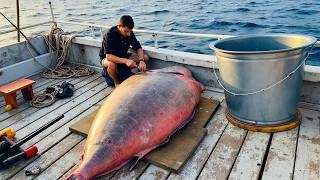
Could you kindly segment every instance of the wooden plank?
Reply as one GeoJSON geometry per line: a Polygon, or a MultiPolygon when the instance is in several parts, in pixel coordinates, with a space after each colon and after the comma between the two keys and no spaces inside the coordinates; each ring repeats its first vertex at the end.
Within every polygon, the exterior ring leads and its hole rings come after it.
{"type": "Polygon", "coordinates": [[[57,179],[61,177],[67,170],[74,166],[74,163],[80,160],[81,159],[81,155],[85,142],[85,140],[83,140],[62,157],[59,159],[35,178],[34,177],[35,180],[52,179],[57,179]]]}
{"type": "Polygon", "coordinates": [[[218,107],[220,103],[220,101],[215,100],[202,97],[201,98],[199,103],[197,106],[195,111],[196,111],[195,115],[193,119],[185,128],[192,128],[201,127],[201,128],[205,127],[208,122],[217,110],[218,107]]]}
{"type": "Polygon", "coordinates": [[[232,169],[230,174],[229,179],[244,179],[248,180],[253,179],[258,179],[263,160],[264,156],[266,152],[267,145],[270,138],[270,133],[269,133],[248,132],[248,133],[243,144],[240,152],[232,169]]]}
{"type": "MultiPolygon", "coordinates": [[[[20,99],[18,103],[19,103],[17,109],[12,109],[11,111],[7,112],[4,113],[0,115],[0,122],[6,119],[15,115],[23,113],[30,108],[31,108],[29,101],[27,101],[27,102],[22,99],[20,99]]],[[[56,81],[52,81],[45,86],[38,88],[37,88],[35,93],[36,95],[42,93],[45,89],[46,87],[51,86],[58,85],[56,84],[63,82],[59,80],[54,80],[56,81]]],[[[69,82],[75,85],[80,82],[84,81],[87,78],[77,78],[73,79],[68,79],[68,83],[69,82]]],[[[34,108],[34,112],[35,111],[39,110],[39,108],[34,108]]],[[[12,120],[9,121],[12,122],[12,120]]]]}
{"type": "Polygon", "coordinates": [[[159,180],[166,180],[170,173],[170,172],[164,169],[151,164],[149,166],[143,173],[139,178],[139,180],[148,180],[152,179],[159,180]]]}
{"type": "MultiPolygon", "coordinates": [[[[97,104],[93,101],[99,101],[98,104],[102,103],[101,99],[105,98],[106,92],[103,91],[96,94],[96,95],[84,102],[83,101],[84,106],[89,106],[93,105],[93,106],[89,108],[89,109],[82,113],[83,109],[81,109],[81,105],[74,109],[68,113],[66,113],[64,118],[49,128],[45,130],[35,137],[33,138],[25,144],[24,143],[23,147],[27,147],[34,144],[35,142],[37,142],[35,145],[37,146],[39,150],[38,154],[40,155],[44,153],[45,151],[49,149],[57,143],[61,141],[69,132],[68,128],[72,124],[78,121],[89,114],[90,113],[98,108],[98,105],[93,104],[97,104]],[[63,121],[64,121],[68,122],[61,127],[57,126],[63,121]],[[79,110],[81,114],[79,115],[74,113],[75,110],[79,110]],[[73,114],[75,115],[72,117],[69,116],[73,114]],[[41,139],[40,141],[37,139],[41,139]],[[71,121],[69,120],[72,119],[71,121]]],[[[0,172],[0,179],[5,179],[10,177],[18,172],[24,167],[34,160],[34,158],[31,159],[27,161],[22,161],[14,166],[6,170],[0,172]]]]}
{"type": "Polygon", "coordinates": [[[202,97],[205,97],[211,99],[219,100],[221,103],[225,98],[225,97],[224,93],[217,92],[209,90],[212,88],[204,87],[207,89],[202,93],[202,97]]]}
{"type": "Polygon", "coordinates": [[[97,93],[105,88],[106,84],[100,84],[94,89],[92,89],[86,92],[81,96],[68,103],[61,106],[54,111],[51,112],[42,117],[41,118],[31,122],[26,126],[24,128],[17,131],[17,137],[18,141],[21,137],[25,136],[31,132],[35,131],[38,127],[40,127],[52,119],[54,118],[47,118],[51,116],[56,117],[60,115],[60,114],[64,114],[73,109],[80,104],[88,99],[88,97],[90,97],[97,93]]]}
{"type": "MultiPolygon", "coordinates": [[[[5,112],[0,115],[0,122],[5,120],[13,116],[23,112],[24,113],[29,110],[30,107],[31,109],[30,102],[31,101],[25,101],[21,98],[18,102],[18,104],[17,108],[10,110],[12,111],[5,112]]],[[[73,84],[75,85],[80,82],[84,80],[85,79],[80,78],[78,79],[74,79],[69,82],[73,84]]],[[[62,81],[52,81],[52,82],[47,84],[47,87],[50,86],[56,85],[58,83],[62,81]]],[[[33,108],[33,111],[30,111],[30,114],[40,109],[38,108],[33,108]]],[[[40,89],[36,89],[35,93],[35,95],[37,95],[36,93],[43,93],[38,90],[40,89]]],[[[44,88],[42,89],[43,92],[46,87],[42,87],[44,88]]],[[[12,122],[12,120],[9,120],[9,122],[12,122]]],[[[5,111],[4,108],[3,111],[5,111]]]]}
{"type": "Polygon", "coordinates": [[[299,108],[308,109],[309,110],[320,111],[320,104],[315,104],[306,102],[302,102],[300,101],[298,105],[299,108]]]}
{"type": "Polygon", "coordinates": [[[129,166],[128,164],[122,168],[117,172],[113,175],[111,179],[114,180],[123,179],[121,180],[130,179],[137,179],[143,172],[147,167],[149,163],[143,160],[141,160],[137,165],[133,171],[129,171],[129,166]]]}
{"type": "Polygon", "coordinates": [[[202,140],[206,136],[207,130],[203,128],[191,129],[187,128],[180,131],[176,134],[172,136],[169,143],[163,146],[159,147],[145,156],[144,159],[149,162],[153,164],[168,170],[174,172],[178,173],[196,149],[202,140]]]}
{"type": "MultiPolygon", "coordinates": [[[[212,100],[205,98],[201,98],[200,102],[196,108],[196,112],[195,116],[191,122],[185,127],[172,136],[169,143],[165,145],[160,147],[146,155],[144,159],[151,163],[175,172],[179,172],[182,167],[188,159],[192,154],[205,135],[207,131],[203,128],[207,123],[209,119],[218,107],[219,103],[218,101],[212,100]]],[[[77,133],[86,137],[88,133],[96,113],[92,113],[82,121],[81,121],[70,127],[70,131],[77,133]]]]}
{"type": "MultiPolygon", "coordinates": [[[[56,145],[40,156],[34,161],[24,168],[26,170],[31,170],[36,168],[40,168],[44,170],[65,154],[71,149],[84,139],[83,137],[75,134],[70,134],[70,135],[63,139],[56,145]]],[[[12,179],[20,179],[29,180],[34,179],[35,175],[26,176],[24,170],[22,170],[14,176],[13,175],[12,179]]]]}
{"type": "Polygon", "coordinates": [[[183,168],[179,174],[171,173],[168,179],[170,180],[175,179],[196,179],[201,171],[206,162],[208,158],[226,127],[228,123],[229,122],[225,119],[224,112],[224,107],[220,106],[218,110],[213,117],[206,127],[208,131],[207,135],[201,143],[193,155],[183,168]]]}
{"type": "Polygon", "coordinates": [[[243,141],[247,133],[247,131],[239,128],[229,123],[226,129],[220,139],[218,143],[211,154],[211,155],[208,160],[200,174],[199,179],[227,179],[230,171],[241,147],[243,141]]]}
{"type": "Polygon", "coordinates": [[[94,119],[97,113],[100,108],[100,106],[97,110],[91,113],[87,116],[85,117],[81,120],[74,124],[70,126],[69,130],[74,133],[80,135],[84,137],[87,137],[89,130],[94,119]]]}
{"type": "Polygon", "coordinates": [[[24,127],[34,121],[42,117],[48,113],[65,104],[77,98],[83,94],[85,92],[91,89],[102,82],[104,82],[102,78],[97,79],[99,80],[91,79],[85,80],[77,84],[76,84],[75,88],[77,89],[72,97],[64,99],[61,99],[50,106],[43,108],[39,110],[38,108],[31,108],[34,109],[38,109],[36,112],[30,115],[29,113],[23,114],[25,113],[21,113],[16,116],[13,117],[15,118],[10,118],[5,121],[1,122],[1,126],[3,123],[7,123],[7,124],[11,123],[10,127],[13,129],[18,130],[24,127]],[[93,82],[88,83],[89,80],[93,82]]]}
{"type": "Polygon", "coordinates": [[[280,179],[278,180],[287,179],[292,179],[293,177],[294,162],[295,158],[296,146],[298,134],[298,128],[296,128],[291,130],[283,132],[275,133],[274,132],[270,148],[265,166],[262,178],[264,180],[268,180],[270,179],[275,180],[280,179]]]}
{"type": "Polygon", "coordinates": [[[66,180],[71,174],[73,172],[80,166],[76,164],[73,165],[75,166],[73,166],[65,173],[60,177],[59,176],[59,180],[66,180]]]}
{"type": "MultiPolygon", "coordinates": [[[[84,114],[87,114],[87,109],[89,108],[90,112],[93,112],[91,110],[93,107],[95,111],[99,106],[105,98],[111,92],[112,88],[106,88],[108,89],[104,89],[91,97],[88,97],[86,101],[78,105],[64,114],[64,118],[56,123],[50,127],[44,132],[36,136],[26,143],[25,142],[25,147],[28,147],[44,138],[49,138],[45,136],[47,136],[57,129],[64,132],[69,132],[68,129],[72,123],[74,123],[80,120],[78,116],[78,115],[83,118],[84,114]],[[77,117],[74,119],[72,118],[77,117]],[[85,111],[85,113],[82,112],[85,111]]],[[[51,119],[56,118],[58,113],[53,113],[48,116],[45,118],[51,119]]]]}
{"type": "Polygon", "coordinates": [[[319,179],[320,175],[320,112],[304,109],[302,109],[302,113],[303,117],[300,127],[296,156],[294,174],[294,178],[292,178],[296,180],[305,179],[319,179]]]}

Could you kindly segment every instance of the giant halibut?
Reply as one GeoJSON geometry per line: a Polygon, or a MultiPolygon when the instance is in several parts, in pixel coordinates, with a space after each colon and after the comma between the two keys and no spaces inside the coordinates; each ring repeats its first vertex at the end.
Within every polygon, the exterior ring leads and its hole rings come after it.
{"type": "Polygon", "coordinates": [[[132,76],[119,85],[107,98],[98,112],[92,125],[84,148],[83,160],[79,168],[74,171],[69,177],[69,179],[88,179],[103,174],[107,174],[122,167],[133,158],[139,159],[155,148],[167,141],[172,134],[189,122],[196,106],[200,99],[201,93],[204,89],[203,85],[193,79],[190,71],[183,67],[174,66],[157,70],[150,71],[144,74],[140,74],[132,76]]]}

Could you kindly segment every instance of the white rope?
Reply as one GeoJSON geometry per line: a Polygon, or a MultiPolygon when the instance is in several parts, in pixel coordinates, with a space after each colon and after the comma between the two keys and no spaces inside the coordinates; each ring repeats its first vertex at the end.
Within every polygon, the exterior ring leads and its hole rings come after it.
{"type": "MultiPolygon", "coordinates": [[[[256,94],[263,92],[272,88],[280,84],[287,79],[293,75],[301,66],[305,64],[305,62],[309,56],[314,46],[314,44],[309,51],[307,55],[295,69],[286,75],[280,80],[264,88],[257,90],[253,92],[247,93],[236,93],[231,91],[226,88],[220,80],[220,79],[217,74],[215,70],[215,65],[214,63],[218,61],[216,61],[212,63],[213,65],[213,71],[217,80],[219,84],[224,90],[230,94],[234,95],[235,96],[244,96],[256,94]]],[[[214,57],[216,57],[215,55],[214,57]]]]}

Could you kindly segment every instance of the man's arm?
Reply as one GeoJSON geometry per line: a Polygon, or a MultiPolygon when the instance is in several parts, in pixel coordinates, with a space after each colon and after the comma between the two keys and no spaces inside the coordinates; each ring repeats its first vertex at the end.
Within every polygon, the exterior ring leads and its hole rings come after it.
{"type": "Polygon", "coordinates": [[[137,54],[140,62],[139,63],[138,69],[139,68],[141,72],[145,72],[147,70],[146,63],[145,63],[143,50],[144,49],[140,48],[137,50],[137,54]]]}
{"type": "Polygon", "coordinates": [[[137,54],[138,56],[140,62],[141,60],[144,61],[144,55],[142,47],[141,49],[140,47],[137,51],[137,54]]]}
{"type": "Polygon", "coordinates": [[[126,60],[128,59],[121,58],[112,54],[106,54],[106,56],[107,60],[115,63],[122,64],[126,64],[126,60]]]}
{"type": "Polygon", "coordinates": [[[106,54],[106,56],[107,60],[112,62],[115,63],[120,64],[124,64],[130,68],[136,67],[136,65],[134,61],[129,59],[123,58],[118,57],[112,54],[106,54]]]}

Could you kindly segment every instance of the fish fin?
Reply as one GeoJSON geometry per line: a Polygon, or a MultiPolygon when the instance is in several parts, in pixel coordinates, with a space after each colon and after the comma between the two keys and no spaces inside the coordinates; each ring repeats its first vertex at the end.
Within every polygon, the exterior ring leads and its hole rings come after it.
{"type": "Polygon", "coordinates": [[[141,158],[136,156],[132,158],[129,163],[129,171],[131,171],[135,168],[138,163],[140,159],[141,158]]]}
{"type": "Polygon", "coordinates": [[[161,143],[158,147],[162,146],[166,144],[170,141],[170,137],[168,137],[165,141],[161,143]]]}
{"type": "Polygon", "coordinates": [[[196,112],[196,111],[195,109],[192,113],[183,124],[181,124],[173,134],[175,133],[184,127],[193,119],[196,112]]]}
{"type": "Polygon", "coordinates": [[[169,73],[173,74],[186,76],[188,77],[192,77],[192,74],[190,70],[184,67],[180,66],[172,66],[170,67],[163,68],[161,69],[149,70],[149,72],[164,73],[169,73]]]}

